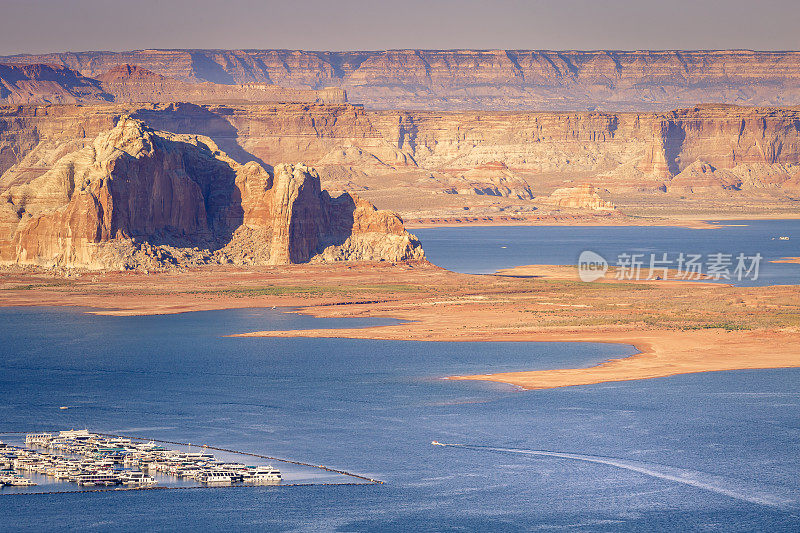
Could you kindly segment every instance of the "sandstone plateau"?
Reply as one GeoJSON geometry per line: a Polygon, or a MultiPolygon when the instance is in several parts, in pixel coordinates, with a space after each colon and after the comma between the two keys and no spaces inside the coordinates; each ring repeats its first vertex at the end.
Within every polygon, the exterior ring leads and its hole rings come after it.
{"type": "Polygon", "coordinates": [[[279,264],[335,260],[398,261],[423,258],[419,242],[404,230],[402,220],[393,213],[376,210],[370,203],[349,194],[332,197],[320,187],[319,177],[314,170],[301,164],[277,164],[271,172],[253,160],[239,165],[206,136],[156,131],[141,121],[123,114],[112,128],[99,133],[78,149],[53,158],[50,169],[36,176],[3,178],[0,196],[0,261],[5,264],[75,267],[102,269],[160,268],[171,265],[187,266],[210,263],[279,264]]]}
{"type": "Polygon", "coordinates": [[[2,63],[30,64],[39,63],[63,66],[93,78],[121,65],[135,65],[182,82],[209,82],[226,85],[267,84],[306,89],[336,87],[347,90],[352,101],[380,109],[475,110],[593,110],[664,111],[701,102],[716,102],[755,106],[800,105],[800,52],[772,52],[737,50],[703,51],[571,51],[523,50],[410,50],[333,52],[292,50],[143,50],[120,52],[70,52],[0,57],[2,63]]]}

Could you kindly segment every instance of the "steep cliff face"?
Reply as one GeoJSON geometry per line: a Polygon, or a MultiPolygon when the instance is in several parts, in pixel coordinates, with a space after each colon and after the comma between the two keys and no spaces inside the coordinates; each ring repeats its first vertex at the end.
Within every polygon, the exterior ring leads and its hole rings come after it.
{"type": "Polygon", "coordinates": [[[423,257],[417,240],[406,232],[398,216],[374,209],[370,204],[346,194],[334,199],[321,189],[318,175],[308,167],[278,165],[274,177],[255,161],[242,165],[230,158],[208,137],[155,131],[140,121],[124,115],[113,129],[99,134],[90,144],[57,160],[49,170],[29,180],[14,177],[0,193],[0,262],[94,268],[131,268],[169,263],[230,262],[264,264],[279,264],[324,260],[405,260],[423,257]]]}
{"type": "Polygon", "coordinates": [[[278,264],[355,259],[373,261],[398,261],[423,258],[422,250],[416,238],[405,231],[402,220],[394,213],[375,209],[373,205],[351,194],[346,193],[334,198],[321,188],[318,173],[305,165],[280,164],[274,167],[274,177],[264,181],[261,176],[251,176],[237,183],[243,198],[243,225],[249,232],[264,236],[263,244],[269,246],[268,264],[278,264]]]}
{"type": "Polygon", "coordinates": [[[132,64],[181,81],[240,85],[256,83],[315,89],[339,87],[347,90],[353,101],[378,109],[424,109],[447,110],[465,109],[568,110],[666,110],[701,102],[720,102],[747,105],[800,105],[800,52],[707,51],[571,51],[489,50],[399,50],[360,52],[323,52],[286,50],[143,50],[124,52],[73,52],[5,57],[1,61],[17,63],[49,63],[70,67],[91,78],[119,65],[132,64]]]}

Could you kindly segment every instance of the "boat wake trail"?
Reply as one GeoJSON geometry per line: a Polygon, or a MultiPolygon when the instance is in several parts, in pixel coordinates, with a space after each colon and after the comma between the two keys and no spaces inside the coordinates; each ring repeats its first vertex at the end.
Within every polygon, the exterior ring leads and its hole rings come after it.
{"type": "Polygon", "coordinates": [[[609,457],[538,450],[532,450],[461,444],[448,444],[432,441],[434,445],[478,450],[551,457],[606,465],[643,474],[656,478],[683,484],[727,496],[739,500],[785,510],[800,510],[800,491],[795,491],[781,487],[766,486],[692,470],[651,463],[609,457]]]}

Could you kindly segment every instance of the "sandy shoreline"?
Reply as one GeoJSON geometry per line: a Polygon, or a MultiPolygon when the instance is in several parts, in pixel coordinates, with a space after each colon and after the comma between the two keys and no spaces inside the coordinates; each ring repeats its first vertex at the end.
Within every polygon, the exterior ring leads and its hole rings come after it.
{"type": "Polygon", "coordinates": [[[469,215],[445,217],[433,217],[405,218],[405,226],[409,229],[423,229],[443,227],[478,227],[501,226],[561,226],[600,227],[616,226],[645,227],[676,227],[692,229],[715,229],[736,224],[727,224],[727,222],[741,220],[779,220],[800,219],[800,215],[794,216],[786,214],[766,215],[749,215],[744,218],[740,215],[695,216],[691,215],[662,218],[654,216],[628,216],[620,213],[604,214],[587,213],[501,215],[469,215]]]}
{"type": "Polygon", "coordinates": [[[481,227],[504,226],[569,226],[592,227],[628,226],[661,227],[678,227],[692,229],[717,229],[725,224],[717,224],[701,219],[676,219],[636,218],[620,216],[613,217],[593,216],[528,216],[494,216],[490,215],[482,216],[472,216],[410,219],[404,220],[405,227],[410,230],[449,227],[481,227]]]}
{"type": "Polygon", "coordinates": [[[796,264],[800,264],[800,257],[783,257],[783,258],[777,260],[773,260],[769,262],[771,263],[783,263],[796,264]]]}
{"type": "Polygon", "coordinates": [[[709,283],[659,281],[582,283],[571,280],[575,267],[528,267],[546,270],[526,271],[542,278],[457,274],[423,262],[415,264],[300,265],[246,270],[228,267],[179,273],[140,274],[128,273],[86,274],[66,281],[43,273],[9,272],[0,273],[0,306],[82,306],[94,313],[117,315],[161,314],[236,308],[295,307],[297,312],[322,317],[385,317],[406,321],[396,325],[364,328],[250,332],[238,333],[243,337],[336,337],[395,340],[454,341],[602,342],[634,345],[639,354],[611,360],[591,368],[493,373],[487,360],[487,373],[451,379],[496,381],[536,389],[662,377],[686,373],[727,370],[800,367],[800,286],[740,287],[709,283]]]}
{"type": "MultiPolygon", "coordinates": [[[[499,382],[518,386],[526,390],[543,389],[585,385],[609,382],[661,378],[680,374],[734,370],[800,367],[800,335],[796,332],[776,332],[764,331],[730,332],[715,330],[684,332],[653,330],[639,334],[631,332],[595,332],[533,333],[525,335],[483,335],[475,337],[467,335],[439,336],[430,340],[438,341],[515,342],[580,342],[631,345],[640,353],[629,356],[611,359],[596,366],[585,368],[509,372],[456,376],[448,376],[452,380],[475,380],[499,382]]],[[[422,340],[408,338],[408,331],[401,325],[358,329],[326,329],[270,331],[231,335],[237,337],[289,337],[356,338],[390,340],[422,340]]]]}

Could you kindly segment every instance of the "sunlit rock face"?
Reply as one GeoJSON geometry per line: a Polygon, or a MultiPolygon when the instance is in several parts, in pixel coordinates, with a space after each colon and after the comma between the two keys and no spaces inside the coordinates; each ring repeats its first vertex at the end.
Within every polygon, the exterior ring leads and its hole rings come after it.
{"type": "Polygon", "coordinates": [[[56,160],[48,171],[28,181],[8,182],[0,194],[0,260],[5,263],[94,268],[156,268],[163,265],[188,266],[207,263],[274,264],[339,260],[400,261],[424,257],[419,242],[404,230],[402,220],[393,213],[376,210],[371,204],[346,193],[334,199],[320,187],[319,176],[309,166],[277,164],[273,175],[255,161],[240,165],[227,155],[208,137],[155,131],[140,121],[124,115],[113,128],[98,135],[91,143],[56,160]]]}

